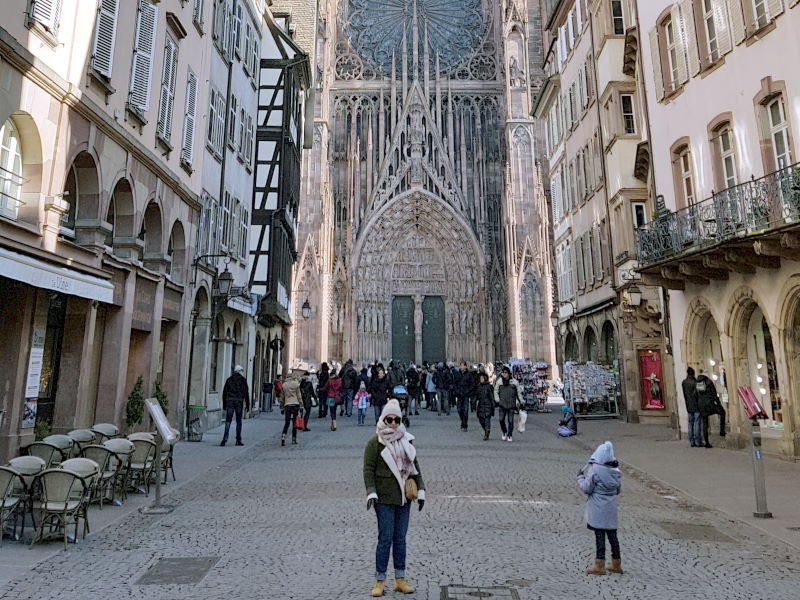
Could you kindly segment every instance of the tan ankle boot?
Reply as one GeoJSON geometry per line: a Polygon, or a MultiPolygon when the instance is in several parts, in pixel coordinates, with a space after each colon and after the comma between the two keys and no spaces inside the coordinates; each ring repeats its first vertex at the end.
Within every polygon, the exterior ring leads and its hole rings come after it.
{"type": "Polygon", "coordinates": [[[612,559],[611,566],[606,570],[610,573],[623,574],[623,571],[621,565],[621,559],[612,559]]]}
{"type": "Polygon", "coordinates": [[[372,589],[371,594],[372,597],[380,597],[384,595],[384,581],[376,581],[372,589]]]}
{"type": "Polygon", "coordinates": [[[605,564],[605,559],[597,559],[594,561],[594,565],[586,570],[586,574],[593,575],[606,575],[605,564]]]}
{"type": "Polygon", "coordinates": [[[336,431],[337,427],[336,426],[336,422],[337,421],[333,420],[331,429],[332,431],[336,431]]]}
{"type": "Polygon", "coordinates": [[[406,594],[410,594],[414,592],[414,589],[408,585],[404,578],[396,578],[395,581],[394,590],[406,594]]]}

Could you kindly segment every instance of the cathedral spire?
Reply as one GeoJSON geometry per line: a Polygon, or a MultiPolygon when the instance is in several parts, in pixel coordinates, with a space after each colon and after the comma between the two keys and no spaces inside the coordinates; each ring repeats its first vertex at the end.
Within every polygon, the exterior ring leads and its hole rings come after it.
{"type": "Polygon", "coordinates": [[[417,10],[417,4],[416,0],[413,0],[412,36],[412,40],[413,48],[412,52],[413,56],[413,80],[418,81],[418,64],[419,54],[418,50],[419,44],[419,32],[417,10]]]}
{"type": "Polygon", "coordinates": [[[402,94],[403,104],[405,102],[408,86],[407,80],[408,78],[408,60],[407,37],[407,25],[404,23],[403,30],[402,53],[402,94]]]}
{"type": "Polygon", "coordinates": [[[429,48],[428,25],[426,20],[424,30],[424,54],[423,58],[424,80],[424,85],[426,97],[430,99],[430,61],[429,48]]]}

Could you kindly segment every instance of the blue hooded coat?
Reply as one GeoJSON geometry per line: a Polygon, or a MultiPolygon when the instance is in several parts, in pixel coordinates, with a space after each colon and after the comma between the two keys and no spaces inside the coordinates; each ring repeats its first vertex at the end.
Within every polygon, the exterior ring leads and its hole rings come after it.
{"type": "Polygon", "coordinates": [[[585,519],[588,526],[594,529],[609,529],[614,530],[618,529],[617,506],[617,497],[621,490],[621,472],[616,466],[617,462],[614,456],[612,442],[605,442],[599,446],[591,458],[589,464],[578,474],[577,482],[582,492],[588,496],[585,511],[585,519]]]}

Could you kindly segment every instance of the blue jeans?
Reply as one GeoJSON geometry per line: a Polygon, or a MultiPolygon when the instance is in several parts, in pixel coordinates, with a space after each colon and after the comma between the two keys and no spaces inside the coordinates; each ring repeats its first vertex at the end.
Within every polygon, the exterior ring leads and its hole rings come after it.
{"type": "Polygon", "coordinates": [[[378,421],[382,412],[383,406],[385,405],[375,405],[373,406],[374,410],[375,417],[376,425],[378,421]]]}
{"type": "Polygon", "coordinates": [[[352,416],[353,404],[354,390],[350,389],[346,389],[342,391],[344,399],[344,403],[345,413],[347,417],[352,416]]]}
{"type": "Polygon", "coordinates": [[[366,408],[358,408],[358,424],[362,426],[365,422],[366,408]]]}
{"type": "Polygon", "coordinates": [[[226,416],[226,420],[223,441],[227,441],[229,436],[230,429],[234,414],[235,412],[236,420],[236,442],[241,443],[242,420],[244,400],[242,399],[232,399],[227,401],[226,416]]]}
{"type": "Polygon", "coordinates": [[[701,417],[700,412],[690,412],[688,415],[688,436],[691,445],[701,445],[701,417]]]}
{"type": "Polygon", "coordinates": [[[376,549],[376,580],[381,581],[385,580],[388,566],[390,549],[393,559],[395,578],[404,578],[406,562],[406,535],[409,523],[411,503],[407,502],[404,506],[381,504],[376,502],[374,505],[378,524],[378,541],[376,549]]]}
{"type": "Polygon", "coordinates": [[[466,396],[457,395],[457,407],[458,413],[460,417],[462,429],[467,429],[468,425],[468,420],[470,409],[470,398],[466,396]]]}

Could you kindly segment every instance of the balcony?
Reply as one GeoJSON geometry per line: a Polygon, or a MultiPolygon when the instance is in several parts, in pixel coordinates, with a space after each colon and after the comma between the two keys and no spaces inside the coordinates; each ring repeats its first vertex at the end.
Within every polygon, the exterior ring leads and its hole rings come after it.
{"type": "Polygon", "coordinates": [[[707,283],[712,279],[726,279],[730,271],[754,272],[754,267],[775,268],[780,267],[780,259],[800,260],[800,225],[800,162],[763,177],[726,189],[684,209],[658,217],[636,231],[636,249],[641,273],[648,275],[651,283],[682,290],[684,282],[707,283]]]}

